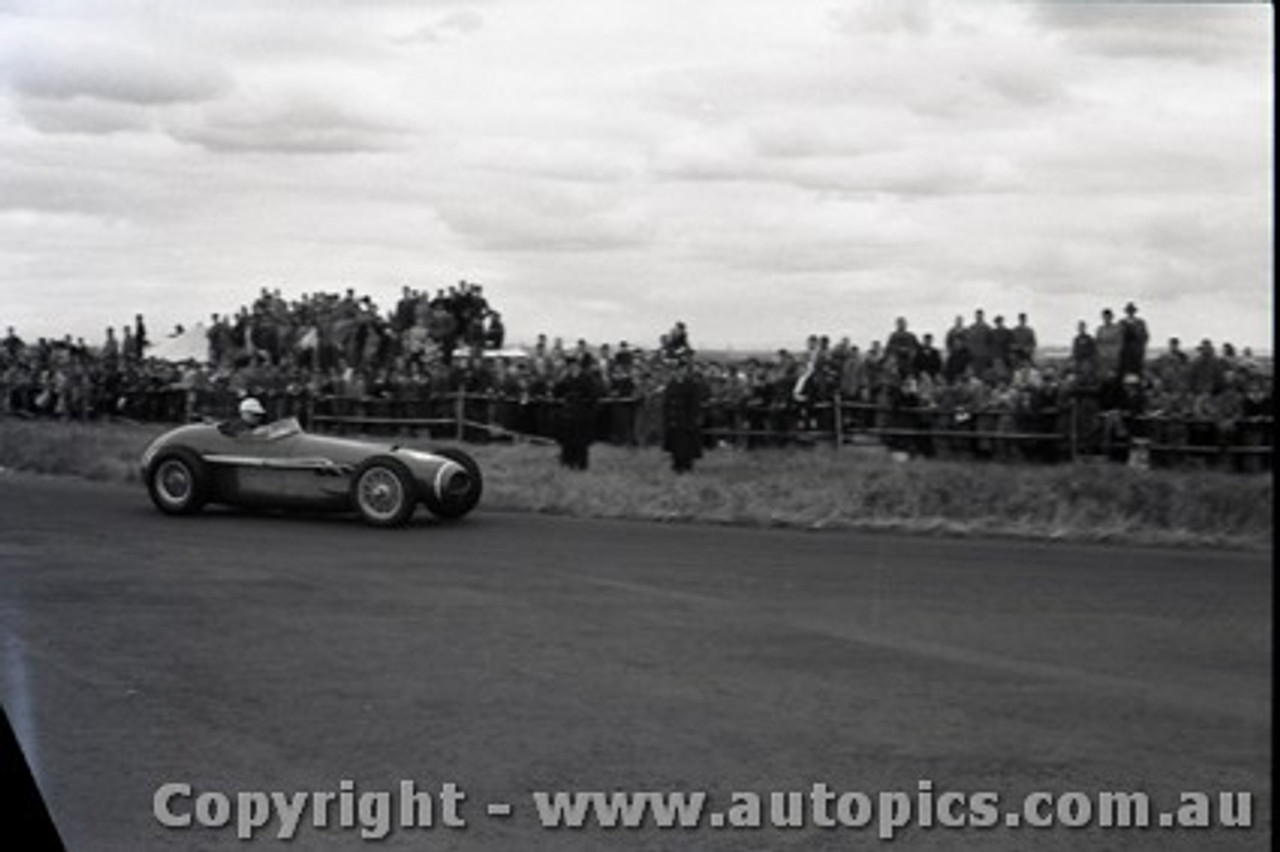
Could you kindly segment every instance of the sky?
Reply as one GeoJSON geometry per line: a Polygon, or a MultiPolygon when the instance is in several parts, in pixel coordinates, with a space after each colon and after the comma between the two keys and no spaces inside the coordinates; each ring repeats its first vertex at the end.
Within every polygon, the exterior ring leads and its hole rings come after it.
{"type": "Polygon", "coordinates": [[[1135,301],[1156,338],[1211,339],[1272,350],[1273,11],[1268,3],[1183,3],[711,0],[0,0],[0,322],[28,338],[70,333],[94,342],[143,311],[153,337],[250,302],[263,285],[289,296],[354,287],[389,308],[404,285],[433,291],[462,280],[480,283],[518,342],[540,334],[651,346],[679,318],[698,347],[798,346],[812,332],[865,344],[887,334],[901,315],[918,331],[944,332],[956,315],[1028,313],[1043,343],[1068,343],[1080,318],[1096,326],[1101,309],[1135,301]]]}

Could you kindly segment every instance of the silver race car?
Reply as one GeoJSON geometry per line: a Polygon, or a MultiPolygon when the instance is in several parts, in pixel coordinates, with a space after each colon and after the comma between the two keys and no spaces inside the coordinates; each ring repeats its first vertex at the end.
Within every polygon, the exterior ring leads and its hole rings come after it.
{"type": "Polygon", "coordinates": [[[289,418],[248,429],[237,422],[192,424],[176,428],[155,439],[146,449],[141,460],[142,474],[152,500],[163,513],[178,515],[198,512],[207,502],[261,508],[356,511],[369,523],[380,527],[406,524],[421,501],[437,517],[456,520],[476,507],[482,492],[482,475],[475,461],[463,451],[450,448],[425,451],[387,444],[308,434],[295,419],[289,418]]]}

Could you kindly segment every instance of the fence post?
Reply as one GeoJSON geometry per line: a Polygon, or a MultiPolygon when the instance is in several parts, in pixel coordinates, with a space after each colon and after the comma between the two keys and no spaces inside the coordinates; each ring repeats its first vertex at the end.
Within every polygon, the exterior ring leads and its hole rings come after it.
{"type": "Polygon", "coordinates": [[[842,395],[837,391],[833,396],[833,408],[835,439],[835,445],[836,449],[840,449],[844,440],[842,395]]]}
{"type": "Polygon", "coordinates": [[[1069,443],[1070,461],[1075,462],[1078,457],[1078,398],[1073,394],[1070,399],[1069,438],[1069,443]]]}
{"type": "Polygon", "coordinates": [[[455,395],[455,404],[454,408],[455,420],[455,439],[460,442],[464,440],[465,422],[465,403],[466,395],[464,390],[458,390],[455,395]]]}

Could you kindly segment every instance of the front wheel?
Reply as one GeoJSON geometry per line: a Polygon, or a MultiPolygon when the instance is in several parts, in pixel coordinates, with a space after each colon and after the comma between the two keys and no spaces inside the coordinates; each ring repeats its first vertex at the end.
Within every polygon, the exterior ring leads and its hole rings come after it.
{"type": "Polygon", "coordinates": [[[365,521],[374,526],[388,527],[401,526],[408,522],[416,507],[417,495],[413,476],[403,463],[393,458],[377,457],[364,462],[355,472],[352,485],[352,496],[355,506],[365,521]]]}
{"type": "Polygon", "coordinates": [[[150,463],[146,478],[149,494],[153,502],[160,511],[172,515],[185,515],[197,513],[207,501],[209,479],[205,463],[196,453],[185,448],[175,448],[161,453],[150,463]]]}

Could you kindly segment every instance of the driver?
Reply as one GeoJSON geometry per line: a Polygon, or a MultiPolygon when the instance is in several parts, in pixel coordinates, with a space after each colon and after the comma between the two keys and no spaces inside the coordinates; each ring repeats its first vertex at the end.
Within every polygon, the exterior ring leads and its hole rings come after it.
{"type": "Polygon", "coordinates": [[[266,411],[261,402],[256,397],[247,397],[239,404],[239,419],[228,423],[225,431],[234,436],[244,435],[258,430],[266,422],[266,411]]]}

